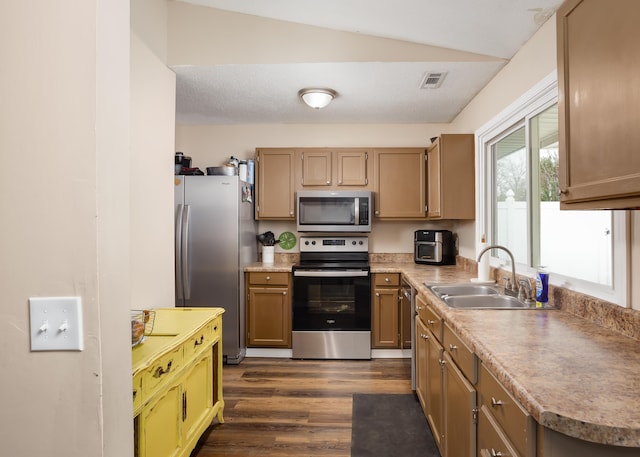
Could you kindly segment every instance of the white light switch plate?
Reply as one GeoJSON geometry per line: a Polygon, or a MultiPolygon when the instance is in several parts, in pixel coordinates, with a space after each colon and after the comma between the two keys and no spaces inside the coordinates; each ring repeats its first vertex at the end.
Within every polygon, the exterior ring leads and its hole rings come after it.
{"type": "Polygon", "coordinates": [[[38,297],[29,299],[30,318],[31,351],[83,351],[83,335],[81,297],[38,297]]]}

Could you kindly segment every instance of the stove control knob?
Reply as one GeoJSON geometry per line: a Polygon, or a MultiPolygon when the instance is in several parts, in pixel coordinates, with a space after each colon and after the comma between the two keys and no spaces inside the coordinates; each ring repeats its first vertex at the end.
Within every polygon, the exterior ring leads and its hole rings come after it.
{"type": "Polygon", "coordinates": [[[363,245],[364,244],[362,240],[358,242],[360,243],[358,244],[363,245]]]}
{"type": "Polygon", "coordinates": [[[305,245],[309,245],[309,241],[305,241],[305,245]]]}
{"type": "Polygon", "coordinates": [[[353,242],[352,240],[352,245],[356,245],[357,242],[354,240],[353,242]]]}
{"type": "Polygon", "coordinates": [[[312,241],[311,244],[314,245],[316,244],[316,241],[312,241]]]}

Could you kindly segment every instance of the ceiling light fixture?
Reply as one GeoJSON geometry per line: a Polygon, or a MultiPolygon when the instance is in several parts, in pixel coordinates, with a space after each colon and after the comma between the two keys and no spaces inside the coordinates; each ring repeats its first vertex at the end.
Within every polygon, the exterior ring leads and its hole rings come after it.
{"type": "Polygon", "coordinates": [[[316,109],[320,109],[325,107],[337,96],[337,92],[331,89],[323,88],[306,88],[301,90],[297,93],[303,101],[310,107],[316,109]]]}

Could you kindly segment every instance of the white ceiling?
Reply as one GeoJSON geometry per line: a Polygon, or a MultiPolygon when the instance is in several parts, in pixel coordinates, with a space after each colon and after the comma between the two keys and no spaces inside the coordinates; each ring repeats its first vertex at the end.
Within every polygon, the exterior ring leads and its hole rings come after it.
{"type": "Polygon", "coordinates": [[[196,66],[186,65],[171,67],[177,73],[177,122],[195,124],[307,123],[446,123],[451,121],[555,11],[564,0],[243,0],[178,0],[187,3],[273,19],[378,37],[474,53],[496,58],[469,62],[365,62],[290,64],[251,64],[196,66]],[[298,90],[311,85],[334,88],[339,96],[326,108],[317,111],[306,107],[297,97],[298,90]],[[440,89],[420,89],[419,85],[426,71],[448,71],[440,89]]]}

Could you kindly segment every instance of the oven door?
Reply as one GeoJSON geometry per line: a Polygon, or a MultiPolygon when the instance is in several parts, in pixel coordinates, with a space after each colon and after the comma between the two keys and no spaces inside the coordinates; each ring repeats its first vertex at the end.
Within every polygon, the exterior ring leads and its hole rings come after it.
{"type": "Polygon", "coordinates": [[[293,271],[293,331],[320,330],[356,330],[371,331],[371,296],[370,275],[368,270],[306,270],[302,269],[293,271]]]}

